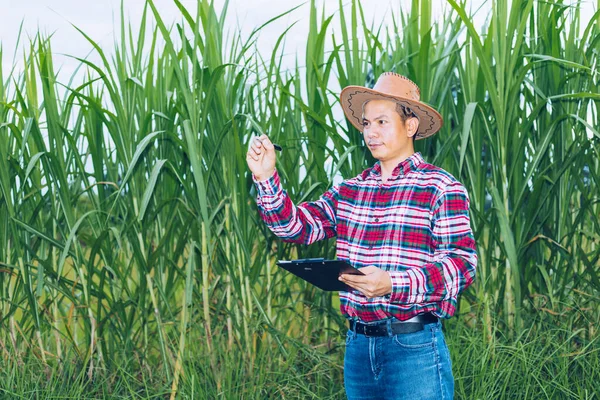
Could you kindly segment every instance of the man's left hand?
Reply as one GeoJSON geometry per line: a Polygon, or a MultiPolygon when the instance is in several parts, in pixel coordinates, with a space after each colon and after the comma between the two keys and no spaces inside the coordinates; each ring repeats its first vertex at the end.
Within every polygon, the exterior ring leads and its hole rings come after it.
{"type": "Polygon", "coordinates": [[[367,298],[371,298],[385,295],[391,293],[392,288],[392,284],[390,276],[387,272],[375,266],[369,266],[360,269],[360,271],[366,275],[362,275],[342,274],[338,279],[364,294],[367,298]]]}

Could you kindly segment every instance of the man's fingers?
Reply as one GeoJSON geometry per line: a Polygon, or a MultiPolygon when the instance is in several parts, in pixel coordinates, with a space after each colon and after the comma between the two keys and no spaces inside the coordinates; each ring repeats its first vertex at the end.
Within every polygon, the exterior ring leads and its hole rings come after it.
{"type": "Polygon", "coordinates": [[[367,279],[363,276],[359,276],[348,274],[342,274],[339,279],[354,289],[359,291],[368,298],[376,297],[375,293],[373,289],[367,279]],[[359,279],[353,279],[357,277],[359,279]]]}
{"type": "Polygon", "coordinates": [[[364,288],[363,287],[362,285],[352,282],[344,281],[347,285],[353,288],[362,292],[364,288]]]}
{"type": "Polygon", "coordinates": [[[360,268],[360,271],[365,275],[345,274],[341,274],[340,277],[343,277],[344,280],[346,280],[354,282],[366,282],[369,280],[368,276],[380,270],[378,267],[374,266],[366,266],[368,267],[364,267],[360,268]]]}
{"type": "Polygon", "coordinates": [[[256,151],[252,148],[248,150],[247,155],[248,156],[257,161],[258,159],[258,155],[256,151]]]}
{"type": "Polygon", "coordinates": [[[249,142],[248,151],[250,151],[253,149],[259,149],[261,146],[262,148],[262,142],[260,138],[261,137],[253,137],[249,142]]]}
{"type": "Polygon", "coordinates": [[[346,282],[360,283],[364,283],[367,281],[367,277],[365,276],[349,274],[343,274],[339,276],[346,282]]]}
{"type": "Polygon", "coordinates": [[[359,270],[366,275],[370,274],[379,270],[380,270],[378,267],[374,266],[371,265],[371,266],[364,267],[359,270]]]}
{"type": "Polygon", "coordinates": [[[365,275],[342,274],[339,279],[351,287],[359,291],[368,298],[371,298],[390,293],[391,287],[391,282],[389,274],[374,266],[369,266],[360,269],[365,275]]]}
{"type": "Polygon", "coordinates": [[[259,154],[263,153],[263,149],[268,153],[269,151],[273,151],[274,147],[268,136],[266,134],[262,134],[261,136],[254,137],[250,140],[248,152],[254,152],[255,154],[259,154]]]}
{"type": "Polygon", "coordinates": [[[259,142],[265,149],[270,150],[274,148],[274,147],[268,136],[265,133],[257,138],[259,142]]]}
{"type": "Polygon", "coordinates": [[[373,293],[370,286],[371,286],[370,279],[366,276],[347,274],[340,275],[340,279],[345,283],[351,287],[359,291],[364,295],[371,298],[373,293]]]}
{"type": "Polygon", "coordinates": [[[274,147],[271,141],[269,140],[263,143],[265,149],[271,151],[269,150],[274,150],[274,147]]]}
{"type": "Polygon", "coordinates": [[[263,147],[259,139],[257,138],[251,142],[251,147],[250,145],[249,151],[252,150],[256,152],[260,152],[260,149],[263,147]]]}
{"type": "Polygon", "coordinates": [[[258,161],[260,158],[262,152],[257,148],[253,145],[248,150],[247,155],[252,157],[254,160],[258,161]]]}
{"type": "Polygon", "coordinates": [[[252,152],[257,155],[260,155],[262,153],[260,149],[254,146],[252,146],[250,150],[252,152]]]}

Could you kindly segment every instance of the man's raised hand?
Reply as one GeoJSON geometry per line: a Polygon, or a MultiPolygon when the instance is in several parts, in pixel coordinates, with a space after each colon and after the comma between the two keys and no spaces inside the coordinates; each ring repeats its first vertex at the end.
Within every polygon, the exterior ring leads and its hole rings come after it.
{"type": "Polygon", "coordinates": [[[256,178],[256,179],[260,181],[268,179],[274,174],[276,161],[275,148],[267,135],[263,134],[261,136],[252,138],[250,142],[246,158],[249,168],[256,178]]]}

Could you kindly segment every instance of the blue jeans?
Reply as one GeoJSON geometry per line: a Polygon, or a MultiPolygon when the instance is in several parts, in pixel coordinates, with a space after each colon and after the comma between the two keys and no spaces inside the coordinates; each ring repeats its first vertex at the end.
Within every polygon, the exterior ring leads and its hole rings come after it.
{"type": "Polygon", "coordinates": [[[427,399],[442,400],[453,399],[454,383],[449,352],[443,335],[441,323],[426,324],[424,330],[417,332],[390,336],[370,337],[348,330],[346,338],[346,349],[344,363],[344,383],[348,400],[361,399],[398,399],[423,400],[427,399]]]}

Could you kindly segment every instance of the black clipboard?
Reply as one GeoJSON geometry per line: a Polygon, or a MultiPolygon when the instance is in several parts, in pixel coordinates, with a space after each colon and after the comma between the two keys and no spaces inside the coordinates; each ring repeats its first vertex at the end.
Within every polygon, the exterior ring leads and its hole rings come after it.
{"type": "Polygon", "coordinates": [[[287,261],[282,260],[277,262],[278,266],[301,278],[325,291],[353,291],[354,289],[338,279],[341,274],[345,274],[364,275],[361,271],[345,261],[341,260],[326,260],[322,258],[311,258],[309,259],[303,259],[287,261]]]}

